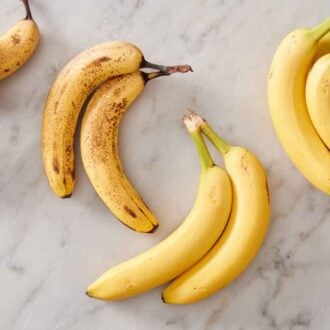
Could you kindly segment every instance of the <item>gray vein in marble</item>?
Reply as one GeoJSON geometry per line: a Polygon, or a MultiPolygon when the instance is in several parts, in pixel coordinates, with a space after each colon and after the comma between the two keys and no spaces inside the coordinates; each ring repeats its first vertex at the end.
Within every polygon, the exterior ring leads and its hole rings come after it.
{"type": "Polygon", "coordinates": [[[224,298],[221,302],[219,307],[218,307],[211,312],[207,318],[205,322],[205,325],[204,330],[210,330],[211,328],[212,327],[218,323],[218,321],[221,317],[222,311],[228,306],[228,302],[227,298],[224,298]]]}
{"type": "Polygon", "coordinates": [[[43,288],[46,278],[44,278],[41,282],[36,285],[28,294],[22,303],[21,307],[19,309],[16,314],[17,320],[13,325],[13,329],[17,328],[16,327],[16,322],[19,321],[21,316],[24,312],[28,305],[32,303],[43,288]]]}

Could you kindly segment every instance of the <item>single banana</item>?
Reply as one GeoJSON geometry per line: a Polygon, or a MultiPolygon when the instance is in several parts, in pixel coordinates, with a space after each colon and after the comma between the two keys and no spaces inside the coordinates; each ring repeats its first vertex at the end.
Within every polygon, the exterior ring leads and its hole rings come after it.
{"type": "Polygon", "coordinates": [[[206,135],[222,154],[224,159],[226,169],[230,176],[233,187],[233,205],[231,215],[224,232],[214,247],[199,261],[191,268],[177,278],[164,290],[162,298],[165,303],[178,304],[183,304],[196,302],[209,296],[230,283],[240,275],[248,266],[254,258],[261,246],[267,232],[269,224],[270,207],[266,176],[263,167],[255,156],[243,147],[231,146],[224,142],[201,117],[190,111],[191,117],[201,128],[206,135]]]}
{"type": "Polygon", "coordinates": [[[103,83],[96,91],[89,102],[84,115],[81,130],[81,152],[83,164],[87,174],[93,186],[100,197],[117,218],[132,229],[141,232],[153,232],[158,226],[155,218],[128,180],[124,172],[119,158],[118,149],[118,132],[121,120],[123,115],[132,102],[141,94],[145,86],[146,82],[161,75],[161,72],[151,73],[147,74],[140,71],[136,71],[132,73],[112,78],[103,83]]]}
{"type": "Polygon", "coordinates": [[[115,41],[100,44],[85,51],[74,58],[65,66],[56,79],[51,88],[45,106],[42,127],[42,153],[45,171],[52,189],[56,195],[63,198],[71,196],[74,186],[75,179],[74,162],[74,152],[73,147],[75,130],[79,114],[83,105],[91,91],[108,78],[137,71],[140,68],[149,68],[161,70],[165,74],[169,74],[173,72],[186,72],[192,69],[188,66],[183,66],[169,67],[161,66],[150,63],[145,60],[141,51],[135,46],[127,42],[115,41]]]}
{"type": "Polygon", "coordinates": [[[213,245],[221,234],[228,220],[231,208],[232,198],[231,182],[226,172],[214,165],[203,139],[197,127],[192,124],[189,118],[185,118],[184,121],[196,145],[202,164],[202,170],[198,192],[193,208],[184,222],[173,233],[160,243],[146,252],[111,269],[104,274],[95,282],[88,287],[87,294],[91,297],[107,300],[115,300],[127,298],[144,292],[160,285],[174,278],[186,270],[199,260],[213,245]]]}
{"type": "Polygon", "coordinates": [[[298,169],[312,184],[325,193],[330,194],[330,154],[326,147],[318,135],[310,119],[307,109],[305,97],[305,87],[307,74],[311,66],[318,42],[330,29],[330,19],[312,29],[299,29],[292,32],[282,41],[275,54],[271,65],[268,80],[268,99],[269,107],[275,129],[278,137],[286,152],[298,169]]]}
{"type": "Polygon", "coordinates": [[[327,54],[317,60],[314,64],[308,75],[306,86],[306,97],[307,107],[310,117],[315,128],[321,138],[330,151],[330,54],[327,54]]]}
{"type": "Polygon", "coordinates": [[[19,21],[2,36],[0,38],[0,80],[2,80],[15,72],[25,64],[33,54],[39,42],[40,36],[38,27],[32,18],[28,0],[22,0],[25,6],[26,11],[26,15],[25,19],[19,21]]]}
{"type": "Polygon", "coordinates": [[[317,47],[313,62],[315,62],[321,57],[325,55],[330,53],[330,32],[325,35],[325,36],[321,38],[317,45],[317,47]]]}

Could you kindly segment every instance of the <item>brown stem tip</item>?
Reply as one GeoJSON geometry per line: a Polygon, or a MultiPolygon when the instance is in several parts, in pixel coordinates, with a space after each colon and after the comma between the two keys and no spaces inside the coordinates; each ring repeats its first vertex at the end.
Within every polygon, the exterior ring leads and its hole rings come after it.
{"type": "Polygon", "coordinates": [[[176,72],[185,73],[189,71],[193,72],[192,68],[188,65],[184,65],[168,66],[160,65],[149,62],[143,58],[140,66],[142,68],[147,68],[157,70],[162,72],[164,76],[165,75],[169,75],[176,72]]]}
{"type": "Polygon", "coordinates": [[[186,110],[182,118],[182,121],[186,127],[189,132],[199,132],[200,130],[199,122],[194,115],[194,112],[190,110],[186,110]]]}
{"type": "Polygon", "coordinates": [[[205,121],[201,116],[190,109],[187,109],[184,114],[183,119],[182,117],[182,122],[185,124],[189,131],[199,130],[201,127],[205,122],[205,121]]]}
{"type": "Polygon", "coordinates": [[[166,74],[170,75],[171,74],[176,73],[180,73],[193,72],[193,69],[188,65],[178,65],[176,66],[167,66],[166,69],[166,74]]]}

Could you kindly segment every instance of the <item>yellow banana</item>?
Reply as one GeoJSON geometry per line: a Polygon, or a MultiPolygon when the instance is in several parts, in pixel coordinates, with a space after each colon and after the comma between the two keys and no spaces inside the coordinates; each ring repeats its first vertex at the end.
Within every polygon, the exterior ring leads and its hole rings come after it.
{"type": "Polygon", "coordinates": [[[327,54],[317,60],[314,64],[308,75],[306,86],[306,97],[307,107],[310,117],[315,128],[321,138],[330,151],[330,54],[327,54]]]}
{"type": "Polygon", "coordinates": [[[312,184],[325,193],[330,194],[330,154],[326,147],[315,130],[310,119],[307,109],[305,97],[305,87],[307,74],[311,66],[318,42],[330,29],[330,19],[312,29],[299,29],[292,32],[282,41],[275,54],[271,65],[268,80],[268,99],[269,107],[275,129],[278,137],[287,154],[299,170],[312,184]]]}
{"type": "Polygon", "coordinates": [[[256,255],[262,244],[268,229],[270,212],[269,196],[266,178],[263,167],[254,155],[243,147],[230,146],[221,139],[201,117],[194,113],[190,112],[190,116],[196,121],[206,135],[222,154],[224,159],[226,169],[230,176],[233,188],[233,208],[226,229],[214,247],[198,262],[191,268],[177,278],[164,290],[162,298],[165,303],[182,304],[196,302],[209,296],[230,283],[244,271],[256,255]]]}
{"type": "Polygon", "coordinates": [[[169,74],[173,72],[186,72],[192,69],[188,66],[170,67],[160,66],[150,63],[145,60],[141,51],[135,46],[127,42],[115,41],[100,44],[83,52],[71,60],[59,74],[50,90],[45,106],[42,127],[42,153],[45,171],[51,187],[56,195],[63,198],[71,196],[74,186],[75,179],[74,164],[74,153],[73,149],[74,137],[77,121],[80,111],[87,97],[95,87],[108,78],[137,71],[140,67],[157,69],[161,71],[165,74],[169,74]]]}
{"type": "Polygon", "coordinates": [[[213,245],[221,234],[227,222],[231,208],[232,194],[230,179],[226,172],[214,165],[203,140],[197,128],[191,123],[189,118],[185,118],[184,121],[195,143],[201,159],[202,167],[198,192],[193,208],[184,222],[173,233],[160,243],[146,252],[111,269],[105,273],[95,282],[88,287],[87,294],[92,297],[107,300],[115,300],[127,298],[144,292],[160,285],[174,278],[197,262],[213,245]]]}
{"type": "Polygon", "coordinates": [[[317,47],[313,62],[314,62],[321,57],[325,55],[330,53],[330,32],[325,35],[325,36],[321,38],[317,45],[317,47]]]}
{"type": "Polygon", "coordinates": [[[0,80],[2,80],[15,72],[26,63],[33,54],[39,42],[40,36],[37,24],[33,21],[28,0],[22,0],[26,9],[26,15],[25,19],[19,21],[2,36],[0,38],[0,80]]]}
{"type": "Polygon", "coordinates": [[[141,94],[147,81],[162,74],[156,73],[147,74],[137,70],[136,72],[119,76],[108,80],[99,87],[89,102],[85,113],[83,119],[81,130],[81,151],[84,167],[89,178],[93,186],[100,197],[117,218],[132,229],[141,232],[153,232],[157,227],[157,221],[153,215],[134,189],[129,182],[124,172],[119,158],[118,149],[118,132],[121,119],[123,115],[132,102],[141,94]]]}

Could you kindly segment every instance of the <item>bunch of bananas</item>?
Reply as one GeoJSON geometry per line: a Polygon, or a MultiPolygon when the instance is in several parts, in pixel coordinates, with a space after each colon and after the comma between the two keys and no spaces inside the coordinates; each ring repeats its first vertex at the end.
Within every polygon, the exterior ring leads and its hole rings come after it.
{"type": "Polygon", "coordinates": [[[301,173],[315,186],[326,194],[330,194],[330,31],[330,18],[312,29],[298,29],[287,35],[278,48],[274,56],[270,69],[268,80],[268,93],[269,107],[276,132],[286,152],[301,173]]]}
{"type": "Polygon", "coordinates": [[[164,302],[174,304],[183,304],[196,302],[209,296],[230,283],[242,273],[254,258],[260,248],[268,229],[270,210],[270,203],[266,177],[262,166],[255,156],[244,148],[230,145],[220,138],[213,130],[208,123],[197,114],[188,110],[183,120],[198,150],[202,168],[198,192],[193,208],[181,226],[159,244],[144,253],[109,270],[88,287],[87,294],[92,297],[105,300],[115,300],[127,298],[144,292],[174,279],[172,283],[164,291],[162,297],[164,302]],[[219,167],[214,164],[202,137],[201,132],[205,134],[223,156],[228,174],[219,167]]]}
{"type": "MultiPolygon", "coordinates": [[[[230,146],[220,139],[206,122],[192,111],[188,111],[183,119],[195,143],[201,159],[202,170],[198,192],[194,206],[184,223],[164,241],[145,253],[107,272],[88,289],[88,295],[102,299],[121,299],[133,296],[177,278],[164,292],[163,301],[170,303],[189,303],[206,297],[232,281],[246,268],[258,251],[268,228],[269,212],[269,200],[265,174],[258,160],[244,148],[230,146]],[[202,130],[223,155],[229,175],[214,164],[201,135],[202,130]]],[[[42,151],[44,164],[50,185],[56,195],[63,198],[71,196],[74,186],[74,136],[80,111],[86,105],[81,127],[81,153],[84,167],[93,186],[100,197],[117,218],[130,228],[140,232],[153,232],[158,226],[156,219],[126,177],[118,154],[118,132],[122,117],[127,109],[142,92],[147,82],[152,79],[177,72],[186,72],[192,69],[188,66],[159,66],[146,61],[141,51],[135,46],[126,42],[109,42],[94,47],[78,55],[68,63],[58,76],[50,90],[45,106],[42,128],[42,151]],[[149,73],[141,71],[140,67],[157,70],[149,73]]]]}
{"type": "Polygon", "coordinates": [[[18,22],[12,27],[2,36],[0,38],[0,80],[2,80],[13,74],[27,62],[33,54],[37,47],[40,37],[38,26],[33,20],[28,0],[21,0],[24,4],[26,12],[26,17],[18,22]]]}
{"type": "MultiPolygon", "coordinates": [[[[195,144],[201,163],[201,171],[198,192],[193,207],[184,222],[167,238],[146,252],[109,270],[88,287],[87,294],[91,297],[106,300],[116,300],[131,297],[171,281],[170,285],[163,291],[162,298],[165,303],[182,304],[196,302],[211,295],[237,278],[253,260],[261,246],[268,230],[270,213],[270,202],[266,176],[263,167],[255,156],[244,148],[230,145],[220,138],[207,122],[197,114],[189,109],[182,119],[195,144]],[[202,133],[207,137],[223,157],[227,172],[215,165],[207,148],[202,133]]],[[[148,233],[153,232],[158,226],[157,220],[125,175],[118,153],[118,137],[121,120],[126,111],[142,92],[147,82],[155,78],[179,72],[184,73],[192,70],[189,65],[163,66],[146,61],[140,49],[128,42],[116,41],[100,44],[83,52],[71,60],[62,70],[51,87],[45,106],[42,125],[42,156],[49,183],[55,194],[62,198],[71,197],[75,182],[74,155],[74,137],[81,108],[86,107],[81,127],[81,153],[84,167],[95,190],[105,204],[119,220],[133,230],[148,233]],[[143,68],[150,70],[144,73],[143,68]]],[[[311,29],[298,29],[290,33],[282,42],[275,53],[269,73],[268,86],[269,107],[276,132],[285,150],[295,165],[308,180],[323,192],[330,194],[330,19],[311,29]]],[[[27,16],[0,38],[0,81],[19,69],[34,53],[40,38],[38,27],[32,18],[28,0],[23,0],[27,16]]]]}
{"type": "Polygon", "coordinates": [[[115,41],[100,44],[83,52],[71,60],[62,70],[51,87],[45,106],[42,127],[42,153],[45,170],[51,187],[56,195],[62,198],[70,197],[74,188],[75,179],[74,160],[74,136],[79,115],[83,105],[87,105],[81,129],[81,151],[84,167],[93,186],[100,197],[117,218],[130,228],[140,232],[153,232],[158,226],[156,218],[148,208],[130,183],[125,174],[119,158],[118,149],[118,131],[123,114],[134,100],[140,95],[148,81],[158,77],[178,72],[184,73],[192,70],[189,65],[173,66],[162,66],[150,63],[146,61],[140,49],[127,42],[115,41]],[[145,68],[157,70],[149,73],[142,72],[139,68],[145,68]]]}

